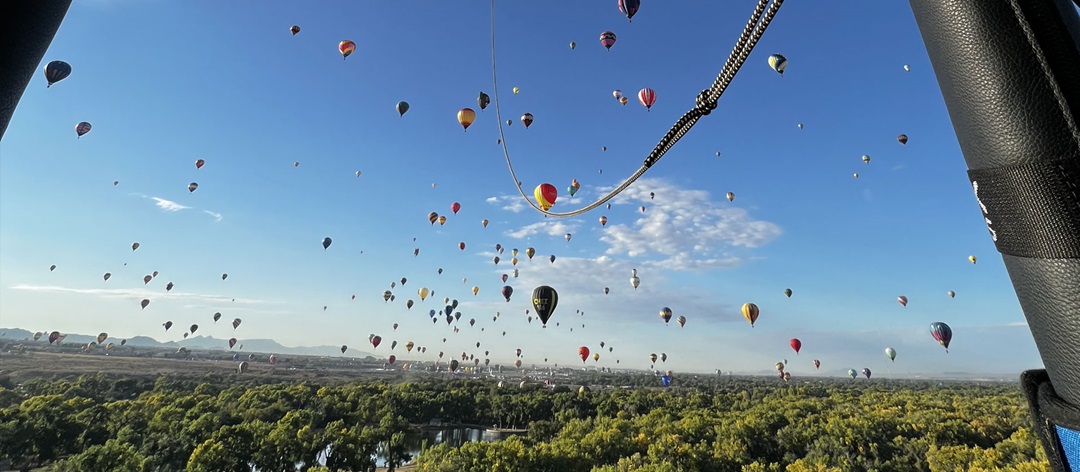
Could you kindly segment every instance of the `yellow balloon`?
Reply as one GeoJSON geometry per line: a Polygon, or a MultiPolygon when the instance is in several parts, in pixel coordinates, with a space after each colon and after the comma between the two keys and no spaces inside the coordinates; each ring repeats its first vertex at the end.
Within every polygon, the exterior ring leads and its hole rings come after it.
{"type": "Polygon", "coordinates": [[[472,124],[475,119],[476,113],[470,108],[464,108],[458,111],[457,117],[458,121],[465,130],[472,124]]]}
{"type": "Polygon", "coordinates": [[[513,89],[513,93],[516,94],[518,94],[520,90],[519,87],[514,87],[513,89]]]}
{"type": "Polygon", "coordinates": [[[758,318],[760,313],[759,309],[757,305],[753,303],[745,303],[742,307],[742,313],[745,319],[746,319],[751,323],[752,327],[758,318]]]}
{"type": "Polygon", "coordinates": [[[425,288],[421,288],[417,291],[422,301],[424,301],[428,295],[429,295],[430,291],[428,288],[424,287],[425,288]]]}

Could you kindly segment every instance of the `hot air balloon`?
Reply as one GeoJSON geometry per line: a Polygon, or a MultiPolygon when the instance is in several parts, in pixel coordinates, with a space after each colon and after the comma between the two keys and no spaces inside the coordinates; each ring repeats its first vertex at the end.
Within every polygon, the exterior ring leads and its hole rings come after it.
{"type": "Polygon", "coordinates": [[[236,329],[241,325],[242,321],[240,318],[234,318],[234,319],[231,323],[233,328],[236,329]]]}
{"type": "Polygon", "coordinates": [[[610,31],[606,31],[601,34],[599,39],[602,45],[609,51],[616,41],[616,35],[610,31]]]}
{"type": "Polygon", "coordinates": [[[821,364],[819,360],[814,358],[813,363],[816,369],[819,369],[821,364]]]}
{"type": "Polygon", "coordinates": [[[931,336],[941,345],[945,348],[947,353],[952,337],[952,331],[950,326],[943,322],[935,322],[930,325],[931,336]]]}
{"type": "Polygon", "coordinates": [[[465,250],[466,246],[467,245],[463,242],[459,242],[459,244],[458,246],[461,251],[465,250]]]}
{"type": "Polygon", "coordinates": [[[521,116],[521,120],[525,127],[527,128],[531,125],[534,120],[533,114],[529,113],[525,113],[521,116]]]}
{"type": "Polygon", "coordinates": [[[896,350],[890,347],[886,347],[884,350],[885,355],[892,361],[895,361],[896,355],[896,350]]]}
{"type": "Polygon", "coordinates": [[[627,17],[628,21],[632,21],[633,16],[636,14],[640,6],[640,0],[618,0],[619,11],[627,17]]]}
{"type": "Polygon", "coordinates": [[[144,281],[144,285],[148,284],[152,279],[153,277],[150,275],[145,275],[143,279],[144,281]]]}
{"type": "Polygon", "coordinates": [[[569,45],[572,50],[575,49],[576,49],[576,42],[572,41],[569,44],[569,45]]]}
{"type": "Polygon", "coordinates": [[[871,157],[868,155],[864,155],[862,156],[862,160],[865,164],[869,164],[871,160],[871,157]]]}
{"type": "Polygon", "coordinates": [[[290,31],[293,36],[294,34],[294,36],[300,32],[301,28],[297,25],[294,25],[290,27],[290,31]]]}
{"type": "Polygon", "coordinates": [[[343,55],[343,60],[350,56],[354,52],[356,48],[355,42],[348,40],[344,40],[339,43],[339,52],[343,55]]]}
{"type": "Polygon", "coordinates": [[[488,226],[489,222],[489,220],[485,219],[484,218],[481,222],[482,226],[485,228],[488,226]]]}
{"type": "Polygon", "coordinates": [[[342,345],[340,348],[341,353],[344,354],[347,350],[348,349],[347,345],[342,345]]]}
{"type": "Polygon", "coordinates": [[[197,324],[193,324],[189,327],[189,331],[192,335],[193,334],[198,330],[199,326],[197,324]]]}
{"type": "Polygon", "coordinates": [[[382,339],[381,336],[374,336],[370,341],[374,348],[377,348],[381,342],[382,339]]]}
{"type": "Polygon", "coordinates": [[[732,192],[727,192],[726,197],[729,201],[733,201],[735,197],[735,194],[732,192]]]}
{"type": "Polygon", "coordinates": [[[589,348],[585,346],[581,346],[578,351],[579,355],[579,356],[582,360],[584,364],[589,356],[590,352],[589,348]]]}
{"type": "Polygon", "coordinates": [[[530,260],[534,257],[535,253],[535,248],[531,247],[528,247],[525,252],[527,256],[530,260]]]}
{"type": "Polygon", "coordinates": [[[856,371],[853,369],[849,369],[847,373],[848,373],[848,376],[852,379],[856,379],[858,375],[857,371],[856,371]]]}
{"type": "Polygon", "coordinates": [[[972,264],[976,264],[977,263],[977,259],[976,256],[972,255],[971,254],[968,258],[968,259],[972,264]]]}
{"type": "Polygon", "coordinates": [[[789,344],[794,351],[798,354],[801,349],[802,345],[801,341],[800,340],[796,338],[792,338],[789,342],[789,344]]]}
{"type": "Polygon", "coordinates": [[[479,108],[483,111],[490,103],[490,98],[485,92],[480,92],[477,100],[479,108]]]}
{"type": "Polygon", "coordinates": [[[757,305],[753,303],[745,303],[742,307],[742,313],[745,319],[749,321],[753,327],[755,323],[758,318],[760,313],[759,309],[757,305]]]}
{"type": "Polygon", "coordinates": [[[568,242],[571,240],[572,236],[572,234],[570,233],[566,233],[565,236],[566,241],[568,242]]]}
{"type": "Polygon", "coordinates": [[[232,349],[235,345],[237,342],[237,338],[233,337],[229,339],[228,342],[229,349],[232,349]]]}
{"type": "Polygon", "coordinates": [[[792,291],[790,288],[788,288],[784,290],[784,294],[789,298],[791,297],[793,292],[792,291]]]}
{"type": "Polygon", "coordinates": [[[503,297],[504,297],[507,302],[510,302],[510,299],[513,292],[513,288],[511,286],[507,285],[503,287],[501,292],[503,297]]]}
{"type": "Polygon", "coordinates": [[[199,184],[195,182],[191,182],[188,186],[189,193],[193,193],[199,186],[199,184]]]}
{"type": "Polygon", "coordinates": [[[680,326],[680,327],[684,327],[687,320],[688,319],[684,316],[682,316],[680,315],[677,319],[677,321],[680,326]]]}
{"type": "Polygon", "coordinates": [[[905,134],[901,134],[897,136],[897,138],[898,142],[903,145],[906,145],[908,141],[908,136],[905,134]]]}
{"type": "Polygon", "coordinates": [[[458,112],[457,117],[460,125],[467,131],[467,128],[472,124],[475,119],[475,112],[470,108],[463,108],[458,112]]]}
{"type": "Polygon", "coordinates": [[[908,299],[906,296],[900,295],[902,296],[898,296],[897,300],[901,305],[906,307],[908,303],[908,299]]]}
{"type": "Polygon", "coordinates": [[[329,237],[325,237],[322,242],[322,245],[325,251],[332,243],[332,239],[329,237]]]}
{"type": "Polygon", "coordinates": [[[955,292],[951,290],[947,292],[947,293],[950,298],[954,298],[956,294],[955,293],[955,292]]]}
{"type": "Polygon", "coordinates": [[[80,137],[88,133],[92,129],[92,125],[88,122],[83,121],[77,124],[76,128],[77,136],[80,137]]]}
{"type": "Polygon", "coordinates": [[[399,114],[399,116],[402,116],[409,110],[410,106],[408,102],[404,101],[399,101],[396,106],[396,110],[399,114]]]}
{"type": "Polygon", "coordinates": [[[514,94],[518,94],[520,92],[520,88],[516,86],[514,87],[513,87],[512,91],[514,94]]]}
{"type": "Polygon", "coordinates": [[[150,300],[148,299],[142,299],[140,303],[142,309],[144,309],[150,304],[150,300]]]}
{"type": "Polygon", "coordinates": [[[241,374],[245,373],[249,368],[249,364],[247,361],[243,361],[238,364],[237,369],[238,373],[241,374]]]}
{"type": "Polygon", "coordinates": [[[44,69],[44,73],[47,80],[47,88],[69,76],[72,70],[70,65],[66,62],[57,60],[49,62],[44,69]]]}
{"type": "Polygon", "coordinates": [[[533,307],[544,326],[556,308],[558,303],[558,295],[556,290],[549,286],[544,285],[536,288],[532,294],[532,301],[533,307]]]}
{"type": "Polygon", "coordinates": [[[787,66],[787,59],[783,55],[779,54],[774,54],[769,56],[768,61],[769,66],[777,72],[782,76],[787,66]]]}
{"type": "Polygon", "coordinates": [[[663,307],[660,311],[660,312],[659,316],[663,319],[665,323],[669,322],[673,314],[671,309],[668,307],[663,307]]]}
{"type": "Polygon", "coordinates": [[[646,106],[647,110],[651,110],[651,105],[652,107],[656,100],[656,93],[650,88],[644,88],[639,91],[638,96],[639,102],[644,106],[646,106]]]}
{"type": "Polygon", "coordinates": [[[201,169],[205,164],[205,160],[200,158],[196,160],[195,165],[197,169],[201,169]]]}
{"type": "Polygon", "coordinates": [[[870,378],[872,374],[870,369],[868,368],[863,368],[862,370],[862,374],[868,379],[870,378]]]}
{"type": "Polygon", "coordinates": [[[216,324],[222,316],[222,315],[220,312],[216,312],[213,316],[213,320],[216,324]]]}
{"type": "Polygon", "coordinates": [[[534,196],[539,206],[546,211],[550,209],[554,204],[558,196],[557,189],[552,185],[548,183],[543,183],[534,189],[534,196]]]}
{"type": "Polygon", "coordinates": [[[606,226],[607,221],[608,223],[608,218],[605,216],[601,216],[599,219],[599,221],[602,226],[606,226]]]}
{"type": "Polygon", "coordinates": [[[459,202],[455,202],[451,204],[451,209],[454,214],[457,214],[461,208],[461,204],[459,202]]]}
{"type": "Polygon", "coordinates": [[[478,294],[479,288],[478,286],[473,286],[472,291],[475,297],[478,294]]]}

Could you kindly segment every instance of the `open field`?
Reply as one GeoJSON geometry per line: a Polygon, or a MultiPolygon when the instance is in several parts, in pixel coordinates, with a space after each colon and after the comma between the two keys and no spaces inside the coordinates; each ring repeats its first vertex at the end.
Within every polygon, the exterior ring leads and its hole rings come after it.
{"type": "MultiPolygon", "coordinates": [[[[230,360],[191,360],[166,358],[115,356],[37,352],[16,355],[5,353],[0,356],[0,375],[10,377],[16,384],[36,378],[73,380],[83,374],[104,373],[111,376],[154,377],[161,375],[191,378],[207,375],[237,375],[237,362],[230,360]]],[[[353,367],[341,366],[295,367],[252,362],[243,376],[269,378],[292,382],[307,381],[332,382],[364,378],[396,378],[403,374],[398,371],[388,371],[374,367],[359,365],[353,367]]]]}

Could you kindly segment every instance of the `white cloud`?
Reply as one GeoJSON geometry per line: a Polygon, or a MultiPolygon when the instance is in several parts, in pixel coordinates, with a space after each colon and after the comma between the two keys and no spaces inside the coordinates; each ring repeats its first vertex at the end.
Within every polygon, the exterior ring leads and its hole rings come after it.
{"type": "Polygon", "coordinates": [[[549,220],[535,223],[525,226],[515,231],[508,231],[506,235],[513,238],[519,239],[523,239],[529,236],[542,233],[551,236],[563,236],[568,233],[573,233],[578,227],[578,223],[569,223],[559,220],[549,220]]]}
{"type": "Polygon", "coordinates": [[[214,221],[221,221],[223,217],[221,213],[219,213],[207,210],[203,210],[203,212],[211,216],[216,220],[214,221]]]}
{"type": "Polygon", "coordinates": [[[38,292],[67,293],[94,295],[109,298],[123,298],[140,300],[144,298],[155,299],[166,299],[193,300],[220,303],[224,302],[240,304],[257,304],[265,303],[261,300],[238,298],[233,298],[215,295],[172,291],[164,293],[160,290],[152,290],[140,288],[98,289],[83,289],[54,286],[45,286],[22,284],[10,286],[11,289],[18,290],[38,292]]]}
{"type": "Polygon", "coordinates": [[[501,209],[517,213],[521,212],[528,208],[519,195],[502,195],[495,197],[490,197],[486,199],[487,203],[495,205],[501,205],[501,209]]]}
{"type": "Polygon", "coordinates": [[[153,200],[157,202],[156,205],[166,211],[174,212],[179,211],[186,209],[190,209],[191,207],[180,204],[173,201],[168,200],[158,197],[149,197],[153,200]]]}
{"type": "MultiPolygon", "coordinates": [[[[708,191],[683,189],[662,179],[642,179],[611,200],[616,204],[644,205],[647,211],[631,224],[609,222],[600,240],[609,246],[605,253],[609,255],[624,255],[631,257],[662,256],[656,264],[667,269],[686,270],[736,266],[742,259],[728,251],[733,248],[751,249],[761,247],[778,237],[782,232],[779,226],[773,223],[752,218],[746,210],[727,202],[714,201],[708,191]]],[[[606,193],[611,188],[600,188],[600,193],[606,193]]]]}

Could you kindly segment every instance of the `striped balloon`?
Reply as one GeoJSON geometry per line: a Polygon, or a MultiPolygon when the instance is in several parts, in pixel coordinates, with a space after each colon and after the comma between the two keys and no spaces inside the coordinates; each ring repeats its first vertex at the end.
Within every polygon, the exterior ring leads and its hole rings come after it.
{"type": "Polygon", "coordinates": [[[605,48],[609,50],[615,44],[616,40],[616,36],[613,32],[609,31],[604,31],[600,36],[600,42],[605,48]]]}
{"type": "Polygon", "coordinates": [[[638,96],[639,100],[642,105],[646,106],[646,108],[651,110],[651,106],[655,103],[656,99],[656,95],[655,91],[649,88],[644,88],[639,91],[638,96]]]}

